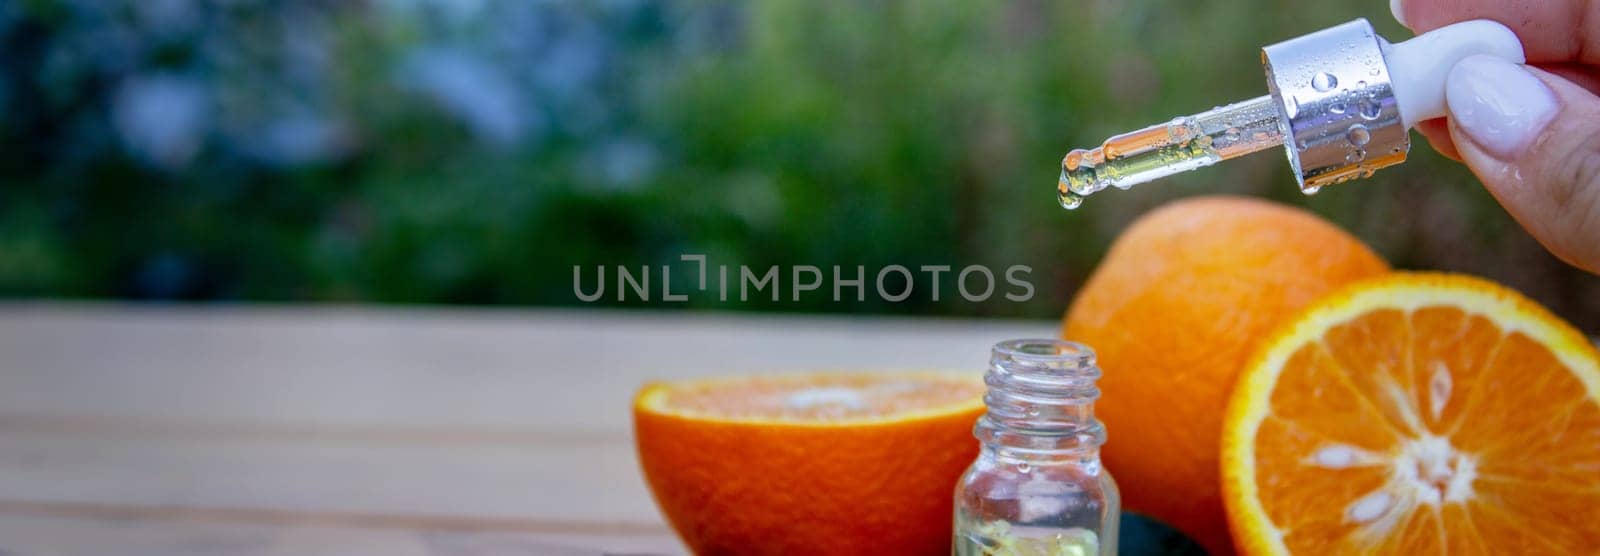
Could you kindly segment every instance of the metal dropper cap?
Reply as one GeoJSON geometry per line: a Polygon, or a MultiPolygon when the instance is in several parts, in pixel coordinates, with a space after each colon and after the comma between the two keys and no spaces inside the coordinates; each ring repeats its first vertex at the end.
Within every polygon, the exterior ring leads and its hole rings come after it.
{"type": "Polygon", "coordinates": [[[1303,191],[1313,192],[1323,186],[1369,176],[1378,169],[1405,161],[1410,145],[1408,129],[1402,120],[1384,53],[1387,44],[1365,19],[1359,19],[1265,47],[1261,53],[1270,93],[1279,110],[1279,118],[1289,162],[1303,191]]]}
{"type": "Polygon", "coordinates": [[[1360,19],[1265,47],[1262,56],[1270,94],[1112,137],[1096,149],[1071,151],[1063,160],[1057,193],[1064,208],[1075,208],[1087,196],[1109,187],[1123,188],[1284,144],[1301,191],[1312,194],[1324,186],[1371,175],[1378,169],[1404,162],[1409,149],[1409,128],[1421,121],[1444,116],[1444,80],[1457,61],[1470,55],[1486,54],[1521,63],[1524,58],[1518,38],[1502,24],[1485,20],[1468,21],[1440,28],[1395,45],[1378,36],[1368,21],[1360,19]]]}

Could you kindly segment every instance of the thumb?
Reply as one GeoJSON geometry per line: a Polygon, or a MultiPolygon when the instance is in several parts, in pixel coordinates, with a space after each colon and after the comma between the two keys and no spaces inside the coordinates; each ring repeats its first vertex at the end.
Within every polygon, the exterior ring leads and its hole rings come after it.
{"type": "Polygon", "coordinates": [[[1600,275],[1600,98],[1569,81],[1541,70],[1482,55],[1464,58],[1451,71],[1445,83],[1450,135],[1466,164],[1519,223],[1556,256],[1577,267],[1600,275]]]}

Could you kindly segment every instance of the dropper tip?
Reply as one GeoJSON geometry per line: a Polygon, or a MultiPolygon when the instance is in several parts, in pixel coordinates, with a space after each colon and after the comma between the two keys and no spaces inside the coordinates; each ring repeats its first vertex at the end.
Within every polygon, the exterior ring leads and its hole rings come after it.
{"type": "Polygon", "coordinates": [[[1061,206],[1065,209],[1070,210],[1078,208],[1083,203],[1083,196],[1073,191],[1070,186],[1066,171],[1064,170],[1060,178],[1058,178],[1058,200],[1061,206]]]}

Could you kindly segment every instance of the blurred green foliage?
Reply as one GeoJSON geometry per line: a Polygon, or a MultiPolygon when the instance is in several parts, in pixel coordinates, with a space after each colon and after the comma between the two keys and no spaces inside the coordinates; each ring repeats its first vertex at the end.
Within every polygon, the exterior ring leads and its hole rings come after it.
{"type": "Polygon", "coordinates": [[[866,265],[1030,265],[1039,292],[1029,303],[961,301],[947,278],[941,303],[919,294],[904,302],[719,302],[707,295],[676,306],[730,309],[1057,316],[1118,232],[1141,213],[1173,198],[1210,193],[1252,194],[1306,207],[1342,224],[1400,267],[1463,271],[1490,277],[1527,292],[1592,332],[1600,328],[1600,283],[1550,257],[1513,223],[1465,170],[1433,153],[1418,135],[1410,163],[1370,179],[1302,197],[1280,156],[1261,155],[1093,199],[1075,213],[1056,207],[1053,186],[1061,154],[1119,132],[1264,93],[1259,47],[1357,17],[1367,17],[1390,39],[1406,38],[1381,2],[1058,2],[878,1],[463,3],[398,1],[367,3],[26,2],[0,10],[4,81],[0,94],[0,293],[37,296],[575,305],[572,266],[676,264],[681,253],[706,253],[712,265],[866,265]],[[152,4],[180,4],[188,12],[150,14],[152,4]]]}

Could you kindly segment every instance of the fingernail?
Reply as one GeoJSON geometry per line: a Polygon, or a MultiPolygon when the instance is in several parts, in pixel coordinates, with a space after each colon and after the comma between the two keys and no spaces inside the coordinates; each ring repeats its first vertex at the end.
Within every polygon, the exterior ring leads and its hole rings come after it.
{"type": "Polygon", "coordinates": [[[1403,0],[1390,0],[1390,6],[1391,12],[1395,20],[1403,26],[1409,27],[1404,18],[1403,13],[1403,0]]]}
{"type": "Polygon", "coordinates": [[[1486,55],[1475,55],[1461,60],[1452,69],[1446,81],[1446,99],[1452,122],[1473,140],[1498,158],[1505,159],[1513,158],[1530,144],[1554,117],[1558,110],[1557,99],[1541,80],[1519,65],[1486,55]]]}

